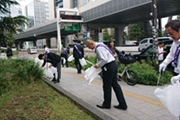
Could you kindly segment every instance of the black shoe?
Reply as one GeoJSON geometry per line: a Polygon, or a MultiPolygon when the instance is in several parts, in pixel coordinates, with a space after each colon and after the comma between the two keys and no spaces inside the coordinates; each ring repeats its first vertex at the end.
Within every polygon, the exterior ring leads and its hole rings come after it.
{"type": "Polygon", "coordinates": [[[97,107],[104,109],[110,109],[110,107],[102,105],[97,105],[97,107]]]}
{"type": "Polygon", "coordinates": [[[59,83],[61,82],[57,80],[53,82],[56,83],[54,84],[59,83]]]}
{"type": "Polygon", "coordinates": [[[123,107],[119,105],[113,107],[116,107],[114,108],[125,110],[127,109],[127,107],[123,107]]]}
{"type": "Polygon", "coordinates": [[[53,78],[52,82],[57,81],[55,80],[57,79],[53,78]]]}

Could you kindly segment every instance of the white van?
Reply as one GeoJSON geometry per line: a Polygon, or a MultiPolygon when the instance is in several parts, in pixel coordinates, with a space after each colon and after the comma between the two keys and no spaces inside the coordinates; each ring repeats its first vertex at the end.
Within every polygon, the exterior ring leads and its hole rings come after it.
{"type": "MultiPolygon", "coordinates": [[[[144,50],[145,49],[153,43],[153,38],[146,38],[142,40],[141,40],[139,44],[138,50],[139,52],[144,50]]],[[[158,41],[172,40],[172,38],[168,37],[158,37],[158,41]]]]}
{"type": "Polygon", "coordinates": [[[146,38],[142,40],[139,42],[138,52],[139,50],[139,52],[144,50],[145,49],[153,43],[153,38],[146,38]]]}

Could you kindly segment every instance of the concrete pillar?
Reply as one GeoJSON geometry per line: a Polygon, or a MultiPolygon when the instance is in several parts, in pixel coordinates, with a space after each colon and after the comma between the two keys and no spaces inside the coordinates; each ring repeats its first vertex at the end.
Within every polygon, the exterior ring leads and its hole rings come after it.
{"type": "Polygon", "coordinates": [[[34,42],[33,40],[33,45],[36,46],[37,44],[36,45],[37,40],[35,40],[34,42]]]}
{"type": "Polygon", "coordinates": [[[162,22],[160,17],[158,20],[158,26],[159,30],[158,28],[159,36],[162,36],[162,22]]]}
{"type": "Polygon", "coordinates": [[[119,45],[117,46],[122,45],[123,45],[123,31],[125,26],[121,26],[117,28],[115,28],[115,45],[119,45]]]}
{"type": "Polygon", "coordinates": [[[95,34],[95,41],[97,41],[98,43],[99,39],[99,32],[96,28],[96,30],[94,30],[95,34]]]}
{"type": "Polygon", "coordinates": [[[51,47],[51,38],[46,38],[46,44],[50,49],[51,47]]]}

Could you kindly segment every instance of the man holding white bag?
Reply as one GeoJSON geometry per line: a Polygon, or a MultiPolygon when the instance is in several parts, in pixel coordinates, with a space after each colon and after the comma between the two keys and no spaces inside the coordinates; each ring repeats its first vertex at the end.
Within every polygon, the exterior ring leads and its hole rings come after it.
{"type": "Polygon", "coordinates": [[[82,66],[80,63],[79,59],[82,59],[84,56],[84,50],[82,45],[79,44],[81,43],[78,43],[74,45],[73,52],[73,56],[75,59],[75,63],[78,75],[79,74],[81,74],[82,66]]]}
{"type": "Polygon", "coordinates": [[[180,20],[172,20],[168,22],[165,26],[166,29],[168,33],[173,39],[173,43],[171,47],[170,51],[165,60],[160,64],[159,68],[159,72],[163,72],[162,71],[164,72],[168,64],[172,62],[172,64],[174,67],[174,72],[178,74],[178,75],[171,78],[171,83],[173,84],[180,80],[180,55],[179,57],[180,49],[180,20]]]}
{"type": "Polygon", "coordinates": [[[104,103],[103,101],[102,105],[97,105],[97,107],[104,109],[110,109],[111,107],[111,88],[112,86],[114,90],[118,101],[119,103],[119,105],[115,106],[114,107],[118,109],[126,110],[127,108],[126,102],[124,98],[123,93],[120,86],[117,82],[117,65],[115,61],[115,59],[112,52],[106,45],[102,43],[98,43],[94,41],[88,40],[86,42],[86,46],[91,49],[93,50],[94,48],[98,59],[98,62],[93,66],[96,68],[102,68],[103,76],[103,83],[104,99],[104,103]]]}

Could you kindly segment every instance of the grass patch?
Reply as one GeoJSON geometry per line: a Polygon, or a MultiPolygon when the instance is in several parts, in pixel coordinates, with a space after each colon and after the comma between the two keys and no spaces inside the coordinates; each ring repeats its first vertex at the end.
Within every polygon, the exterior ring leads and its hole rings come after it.
{"type": "Polygon", "coordinates": [[[14,91],[8,92],[8,94],[2,95],[0,101],[0,119],[34,119],[39,120],[39,119],[64,120],[92,120],[96,119],[86,113],[71,101],[71,100],[64,96],[58,93],[57,92],[42,81],[35,81],[37,82],[32,82],[32,83],[18,88],[14,91]]]}

